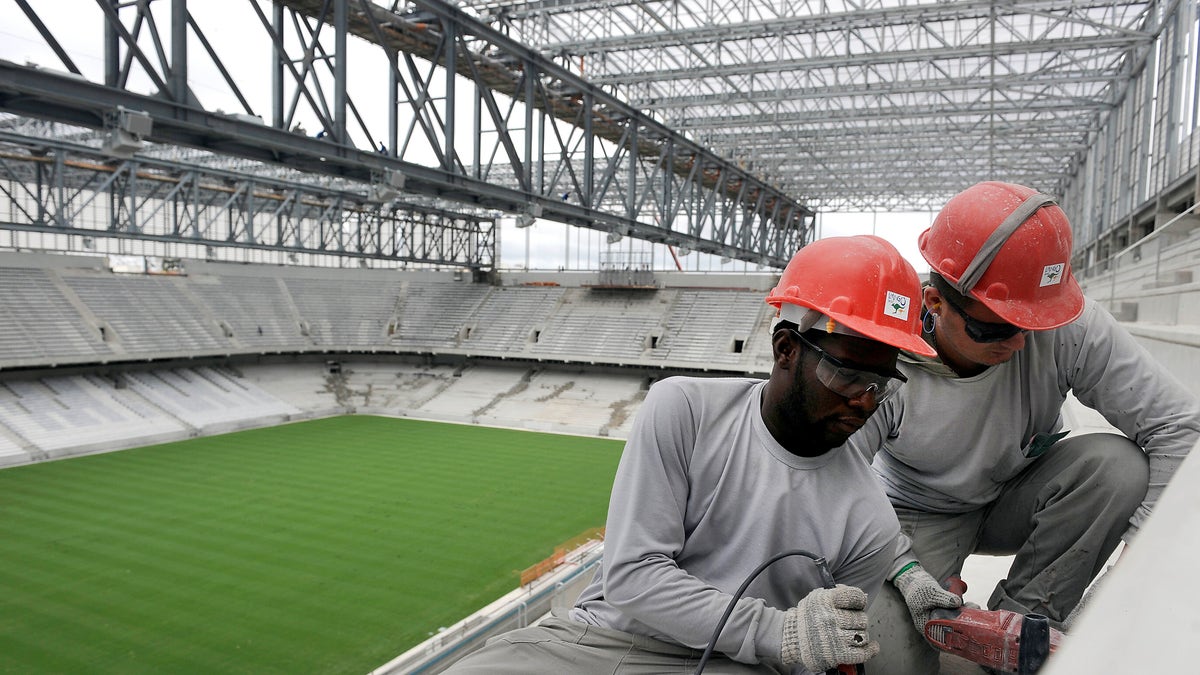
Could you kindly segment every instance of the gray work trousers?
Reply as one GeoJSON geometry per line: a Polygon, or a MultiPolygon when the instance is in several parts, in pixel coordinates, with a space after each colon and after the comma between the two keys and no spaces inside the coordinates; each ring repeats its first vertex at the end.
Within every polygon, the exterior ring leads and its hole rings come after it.
{"type": "MultiPolygon", "coordinates": [[[[528,675],[603,674],[622,675],[693,674],[704,652],[638,635],[592,626],[558,617],[548,617],[537,625],[511,631],[489,639],[483,647],[454,664],[444,672],[454,675],[528,675]]],[[[729,675],[774,674],[779,672],[767,666],[738,663],[715,653],[707,663],[703,673],[729,675]]]]}
{"type": "MultiPolygon", "coordinates": [[[[1062,440],[1005,485],[996,501],[979,510],[960,514],[940,514],[896,508],[902,529],[912,540],[913,553],[933,578],[941,580],[961,572],[964,560],[971,554],[1016,555],[1006,578],[997,583],[987,608],[1046,615],[1057,628],[1079,601],[1084,591],[1115,550],[1132,514],[1145,497],[1149,475],[1147,458],[1141,448],[1123,436],[1101,432],[1062,440]]],[[[881,654],[866,664],[869,672],[881,675],[933,675],[939,672],[938,654],[915,628],[903,597],[891,583],[886,583],[868,611],[871,619],[870,636],[881,643],[881,654]]]]}

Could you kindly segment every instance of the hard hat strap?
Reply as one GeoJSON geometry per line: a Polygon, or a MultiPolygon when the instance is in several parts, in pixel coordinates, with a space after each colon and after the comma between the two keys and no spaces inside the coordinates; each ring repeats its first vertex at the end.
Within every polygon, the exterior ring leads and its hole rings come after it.
{"type": "Polygon", "coordinates": [[[984,243],[956,282],[951,284],[956,290],[965,295],[975,286],[986,271],[1002,247],[1016,230],[1039,209],[1044,206],[1057,204],[1053,198],[1043,193],[1035,193],[1022,203],[1000,223],[984,243]]]}

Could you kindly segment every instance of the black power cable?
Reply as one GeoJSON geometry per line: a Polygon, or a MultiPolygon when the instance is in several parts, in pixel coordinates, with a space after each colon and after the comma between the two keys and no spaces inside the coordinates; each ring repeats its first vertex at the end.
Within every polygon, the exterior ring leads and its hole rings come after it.
{"type": "Polygon", "coordinates": [[[814,562],[821,576],[824,587],[832,588],[835,582],[828,569],[826,560],[821,556],[802,550],[797,549],[783,552],[772,557],[761,564],[748,576],[734,594],[719,621],[693,675],[701,675],[714,649],[719,636],[736,605],[748,587],[759,574],[772,564],[786,557],[797,556],[807,557],[814,562]]]}

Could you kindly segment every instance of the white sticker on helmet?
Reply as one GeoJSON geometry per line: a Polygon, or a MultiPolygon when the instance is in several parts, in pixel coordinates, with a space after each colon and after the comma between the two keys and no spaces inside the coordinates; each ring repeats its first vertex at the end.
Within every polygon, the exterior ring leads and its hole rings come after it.
{"type": "Polygon", "coordinates": [[[903,321],[907,321],[909,312],[910,298],[888,290],[885,301],[884,314],[898,319],[903,321]]]}
{"type": "Polygon", "coordinates": [[[1043,287],[1045,286],[1058,284],[1061,282],[1065,265],[1063,262],[1058,264],[1048,265],[1044,267],[1041,279],[1039,286],[1043,287]]]}

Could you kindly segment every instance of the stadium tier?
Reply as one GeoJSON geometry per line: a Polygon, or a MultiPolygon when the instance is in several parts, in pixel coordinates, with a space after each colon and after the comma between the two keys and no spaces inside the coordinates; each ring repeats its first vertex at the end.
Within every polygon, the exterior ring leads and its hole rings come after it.
{"type": "Polygon", "coordinates": [[[735,372],[767,372],[770,346],[764,338],[772,311],[763,301],[763,289],[708,289],[700,288],[604,289],[567,285],[474,283],[460,272],[308,268],[190,262],[168,274],[117,272],[104,258],[0,254],[0,311],[10,318],[0,330],[0,370],[216,356],[344,352],[450,355],[735,372]]]}
{"type": "Polygon", "coordinates": [[[770,366],[768,330],[773,310],[762,301],[773,280],[769,275],[679,276],[680,285],[657,288],[596,288],[594,274],[564,274],[549,282],[534,275],[509,275],[503,283],[476,283],[460,271],[337,269],[185,261],[168,269],[103,258],[22,252],[0,254],[0,352],[0,467],[330,415],[368,413],[623,438],[650,380],[674,373],[765,374],[770,366]]]}

